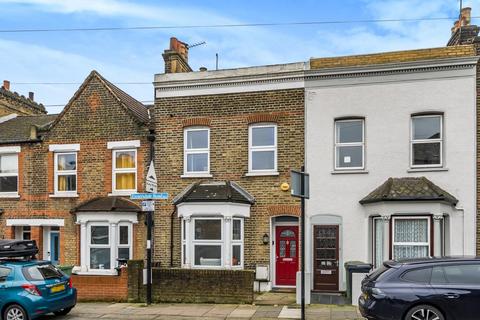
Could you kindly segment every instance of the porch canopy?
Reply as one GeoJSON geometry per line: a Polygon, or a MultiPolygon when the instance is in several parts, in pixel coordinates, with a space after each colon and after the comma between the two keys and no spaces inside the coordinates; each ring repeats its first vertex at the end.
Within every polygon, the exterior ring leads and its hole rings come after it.
{"type": "Polygon", "coordinates": [[[120,197],[108,196],[106,197],[98,197],[87,201],[79,205],[71,210],[72,213],[79,212],[109,212],[113,211],[124,212],[140,212],[141,208],[134,202],[127,199],[120,197]]]}

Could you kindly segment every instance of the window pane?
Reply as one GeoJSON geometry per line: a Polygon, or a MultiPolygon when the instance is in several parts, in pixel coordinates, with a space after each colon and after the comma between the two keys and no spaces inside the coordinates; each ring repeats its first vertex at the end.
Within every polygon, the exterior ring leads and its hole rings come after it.
{"type": "Polygon", "coordinates": [[[363,156],[362,152],[363,146],[337,146],[337,167],[344,168],[359,167],[363,167],[363,156]]]}
{"type": "Polygon", "coordinates": [[[193,149],[208,148],[208,130],[197,130],[193,131],[187,131],[187,149],[193,149]]]}
{"type": "Polygon", "coordinates": [[[280,240],[279,247],[279,256],[282,258],[286,257],[286,241],[284,240],[280,240]]]}
{"type": "Polygon", "coordinates": [[[413,270],[405,273],[402,277],[404,280],[413,282],[422,283],[429,283],[430,281],[431,276],[432,268],[422,268],[424,269],[413,270]]]}
{"type": "Polygon", "coordinates": [[[236,219],[233,220],[233,225],[232,240],[241,240],[242,238],[241,221],[242,220],[236,219]]]}
{"type": "Polygon", "coordinates": [[[129,227],[127,226],[120,226],[119,229],[119,244],[122,245],[128,245],[129,243],[129,238],[128,231],[129,227]]]}
{"type": "Polygon", "coordinates": [[[195,240],[221,240],[221,226],[222,220],[212,220],[214,219],[205,220],[195,220],[195,240]]]}
{"type": "Polygon", "coordinates": [[[109,269],[111,268],[110,263],[110,248],[90,248],[90,268],[95,269],[109,269]]]}
{"type": "Polygon", "coordinates": [[[439,115],[434,117],[418,117],[412,118],[413,128],[413,139],[437,139],[441,138],[440,136],[441,118],[439,115]]]}
{"type": "Polygon", "coordinates": [[[6,278],[7,278],[11,271],[9,268],[0,268],[0,281],[4,281],[5,279],[6,278]]]}
{"type": "Polygon", "coordinates": [[[440,142],[435,143],[413,143],[413,165],[422,165],[439,164],[441,163],[440,148],[440,142]]]}
{"type": "Polygon", "coordinates": [[[252,154],[252,170],[273,170],[275,169],[275,165],[274,161],[275,153],[274,151],[253,151],[252,154]]]}
{"type": "Polygon", "coordinates": [[[190,172],[204,172],[208,171],[208,153],[200,153],[196,154],[188,154],[187,157],[187,171],[190,172]]]}
{"type": "Polygon", "coordinates": [[[271,126],[273,127],[256,127],[252,128],[252,146],[273,146],[275,145],[275,141],[274,137],[275,133],[275,127],[271,126]]]}
{"type": "Polygon", "coordinates": [[[18,171],[18,156],[15,154],[6,154],[0,156],[0,174],[7,173],[17,173],[18,171]]]}
{"type": "Polygon", "coordinates": [[[130,260],[130,248],[118,248],[118,259],[121,260],[130,260]]]}
{"type": "Polygon", "coordinates": [[[443,267],[434,267],[432,271],[431,280],[431,284],[443,284],[447,283],[443,267]]]}
{"type": "Polygon", "coordinates": [[[233,245],[232,248],[232,266],[240,266],[241,264],[241,246],[239,245],[233,245]]]}
{"type": "Polygon", "coordinates": [[[109,243],[109,227],[107,226],[91,226],[91,244],[108,245],[109,243]]]}
{"type": "Polygon", "coordinates": [[[356,120],[358,121],[336,122],[337,134],[337,143],[346,143],[363,142],[363,120],[356,120]]]}
{"type": "Polygon", "coordinates": [[[476,285],[480,284],[480,265],[476,264],[470,265],[457,265],[447,266],[443,267],[446,279],[448,283],[457,284],[465,284],[476,285]]]}
{"type": "Polygon", "coordinates": [[[57,169],[58,171],[67,170],[76,170],[76,155],[74,154],[58,154],[57,157],[57,169]]]}
{"type": "Polygon", "coordinates": [[[221,266],[221,245],[215,245],[213,246],[209,245],[194,245],[195,254],[194,255],[195,259],[194,263],[198,266],[221,266]]]}
{"type": "Polygon", "coordinates": [[[375,254],[375,267],[380,267],[382,264],[384,260],[383,255],[384,239],[383,228],[383,222],[379,219],[374,219],[374,230],[375,234],[374,238],[375,254]]]}
{"type": "Polygon", "coordinates": [[[135,168],[135,151],[117,151],[115,154],[115,163],[116,169],[120,169],[135,168]]]}
{"type": "Polygon", "coordinates": [[[76,175],[59,175],[58,178],[57,185],[58,191],[76,191],[76,175]]]}
{"type": "Polygon", "coordinates": [[[116,178],[116,189],[119,190],[131,190],[135,189],[135,173],[117,173],[115,174],[116,178]]]}
{"type": "Polygon", "coordinates": [[[17,192],[18,190],[18,177],[16,176],[9,176],[7,177],[0,177],[0,192],[17,192]]]}
{"type": "Polygon", "coordinates": [[[394,222],[395,226],[394,235],[394,242],[421,242],[425,243],[428,242],[428,219],[395,219],[394,222]]]}
{"type": "Polygon", "coordinates": [[[394,245],[394,259],[416,258],[426,257],[429,256],[428,250],[428,246],[422,246],[402,245],[394,245]]]}
{"type": "Polygon", "coordinates": [[[297,249],[296,245],[296,241],[294,240],[290,240],[290,258],[296,258],[297,256],[296,249],[297,249]]]}

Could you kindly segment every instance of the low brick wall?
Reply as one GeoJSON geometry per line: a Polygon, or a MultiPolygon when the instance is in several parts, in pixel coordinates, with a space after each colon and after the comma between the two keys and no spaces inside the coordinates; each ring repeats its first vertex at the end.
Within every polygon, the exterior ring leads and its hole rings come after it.
{"type": "Polygon", "coordinates": [[[106,301],[125,302],[128,298],[128,273],[126,269],[123,269],[118,276],[87,275],[77,275],[73,274],[71,276],[73,285],[77,290],[79,301],[106,301]]]}
{"type": "MultiPolygon", "coordinates": [[[[209,270],[187,269],[170,269],[154,268],[152,271],[152,298],[153,302],[162,303],[166,302],[189,303],[252,303],[254,296],[253,288],[254,276],[254,272],[249,270],[209,270]]],[[[146,287],[143,283],[143,261],[129,261],[128,294],[129,301],[144,301],[145,297],[146,287]]]]}

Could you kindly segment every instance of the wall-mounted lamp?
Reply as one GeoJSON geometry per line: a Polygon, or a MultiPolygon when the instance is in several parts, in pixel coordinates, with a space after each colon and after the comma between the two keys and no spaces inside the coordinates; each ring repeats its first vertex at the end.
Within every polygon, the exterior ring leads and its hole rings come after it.
{"type": "Polygon", "coordinates": [[[264,246],[265,245],[269,244],[269,235],[265,233],[262,238],[264,246]]]}

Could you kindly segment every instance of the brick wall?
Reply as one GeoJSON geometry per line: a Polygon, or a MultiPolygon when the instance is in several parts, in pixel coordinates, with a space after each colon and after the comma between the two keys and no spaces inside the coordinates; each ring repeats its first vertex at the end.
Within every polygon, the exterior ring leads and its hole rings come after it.
{"type": "Polygon", "coordinates": [[[310,65],[311,69],[315,69],[339,67],[346,67],[367,65],[374,64],[393,63],[446,58],[469,56],[475,55],[475,49],[473,45],[459,45],[457,46],[413,50],[398,51],[382,53],[338,57],[322,58],[316,58],[310,59],[310,65]]]}
{"type": "MultiPolygon", "coordinates": [[[[153,268],[152,273],[152,301],[158,303],[172,302],[179,303],[252,303],[254,295],[253,289],[254,271],[236,270],[209,270],[187,269],[167,269],[153,268]]],[[[128,293],[129,301],[144,301],[145,297],[146,288],[143,284],[142,272],[143,268],[143,261],[130,261],[129,266],[128,293]]]]}
{"type": "Polygon", "coordinates": [[[128,297],[128,271],[123,268],[118,276],[103,276],[97,275],[93,276],[81,275],[71,275],[73,286],[77,289],[78,299],[80,301],[107,301],[126,302],[128,297]]]}
{"type": "Polygon", "coordinates": [[[0,117],[10,114],[15,113],[19,115],[27,115],[44,114],[46,113],[45,108],[41,105],[36,103],[29,99],[14,92],[7,90],[0,86],[0,117]]]}
{"type": "MultiPolygon", "coordinates": [[[[199,179],[185,178],[180,177],[183,173],[183,134],[184,126],[201,124],[210,126],[210,164],[212,180],[228,180],[235,181],[255,197],[256,202],[251,208],[251,216],[245,220],[244,264],[246,269],[254,269],[255,264],[269,264],[269,246],[262,243],[263,234],[270,232],[270,221],[272,216],[299,212],[299,201],[291,197],[289,191],[281,191],[280,186],[282,182],[290,182],[290,169],[299,169],[303,163],[304,155],[304,124],[303,120],[304,100],[304,89],[298,89],[272,91],[225,94],[155,99],[155,118],[157,138],[155,163],[160,189],[172,195],[169,202],[158,201],[155,219],[155,235],[154,258],[163,267],[170,266],[170,217],[173,210],[171,199],[186,187],[199,179]],[[246,176],[248,169],[248,124],[260,121],[272,121],[278,124],[278,176],[246,176]]],[[[174,215],[173,254],[175,268],[180,266],[180,220],[174,215]]]]}

